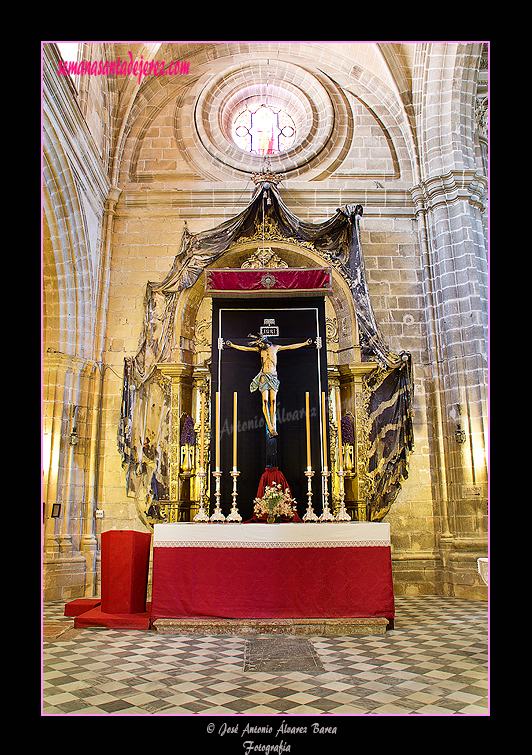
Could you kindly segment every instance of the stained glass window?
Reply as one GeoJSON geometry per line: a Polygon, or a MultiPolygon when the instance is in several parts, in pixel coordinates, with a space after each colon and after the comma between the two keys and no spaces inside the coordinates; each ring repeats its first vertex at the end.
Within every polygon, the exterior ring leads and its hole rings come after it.
{"type": "Polygon", "coordinates": [[[233,137],[236,144],[245,151],[263,155],[274,154],[289,149],[295,139],[296,132],[294,124],[289,115],[283,110],[262,104],[255,107],[245,109],[236,118],[233,125],[233,137]]]}

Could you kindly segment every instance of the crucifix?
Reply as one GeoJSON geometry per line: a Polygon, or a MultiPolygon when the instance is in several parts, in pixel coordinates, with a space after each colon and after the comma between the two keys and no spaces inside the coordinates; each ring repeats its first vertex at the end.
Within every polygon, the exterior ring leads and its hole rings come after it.
{"type": "Polygon", "coordinates": [[[255,377],[250,385],[250,392],[259,390],[262,397],[262,408],[270,438],[277,436],[276,425],[276,401],[280,384],[277,374],[277,353],[280,351],[298,349],[312,344],[313,340],[308,338],[305,342],[286,345],[274,345],[265,335],[255,336],[249,333],[248,337],[254,339],[248,346],[234,345],[230,340],[224,343],[229,347],[244,351],[255,351],[259,353],[261,360],[261,370],[255,377]]]}

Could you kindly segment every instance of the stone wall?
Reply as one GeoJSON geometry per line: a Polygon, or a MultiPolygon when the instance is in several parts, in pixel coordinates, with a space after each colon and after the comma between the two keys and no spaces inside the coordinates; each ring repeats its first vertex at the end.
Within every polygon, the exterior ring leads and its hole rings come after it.
{"type": "MultiPolygon", "coordinates": [[[[125,475],[116,445],[124,357],[136,354],[143,323],[146,282],[163,280],[173,265],[185,223],[192,234],[209,229],[239,213],[248,204],[253,187],[243,156],[231,149],[211,107],[219,100],[222,106],[233,83],[248,79],[256,87],[267,69],[289,91],[295,114],[304,125],[307,97],[316,106],[316,128],[309,131],[304,162],[295,154],[280,188],[284,202],[300,219],[321,223],[347,202],[363,204],[362,241],[369,289],[377,321],[391,349],[412,352],[415,383],[415,447],[408,477],[387,518],[391,525],[396,594],[446,594],[485,598],[487,593],[476,572],[476,558],[487,554],[486,418],[487,414],[487,297],[485,159],[474,114],[483,49],[479,43],[345,44],[260,43],[260,50],[236,42],[216,46],[191,43],[173,52],[170,45],[148,47],[162,58],[190,59],[191,77],[148,79],[142,87],[133,80],[89,79],[75,92],[67,79],[56,76],[58,60],[52,44],[45,47],[44,98],[45,177],[43,239],[44,304],[45,596],[66,598],[94,594],[98,589],[98,542],[101,529],[143,529],[134,500],[126,495],[125,475]],[[51,519],[52,505],[62,504],[62,517],[51,519]],[[194,131],[195,103],[200,103],[201,119],[194,131]],[[70,444],[74,418],[80,443],[70,444]]],[[[115,46],[105,43],[85,50],[98,58],[127,54],[127,43],[115,46]]],[[[193,323],[183,320],[176,334],[176,353],[193,342],[193,323]]]]}

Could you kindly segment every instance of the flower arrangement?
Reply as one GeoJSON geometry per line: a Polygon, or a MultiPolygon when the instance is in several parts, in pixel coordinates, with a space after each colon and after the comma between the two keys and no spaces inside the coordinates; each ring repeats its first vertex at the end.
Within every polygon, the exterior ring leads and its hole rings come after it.
{"type": "Polygon", "coordinates": [[[260,519],[266,517],[268,522],[271,523],[282,518],[286,518],[291,521],[296,513],[296,501],[292,499],[289,490],[284,491],[279,483],[274,483],[270,486],[266,486],[264,493],[262,498],[255,498],[254,503],[254,514],[260,519]]]}

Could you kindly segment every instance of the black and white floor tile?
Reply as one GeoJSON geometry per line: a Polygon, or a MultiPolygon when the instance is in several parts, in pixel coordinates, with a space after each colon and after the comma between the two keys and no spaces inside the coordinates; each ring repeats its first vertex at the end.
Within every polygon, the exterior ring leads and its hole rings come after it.
{"type": "Polygon", "coordinates": [[[290,716],[387,714],[488,715],[488,623],[486,602],[440,597],[400,597],[396,599],[395,628],[384,635],[287,637],[278,635],[238,636],[159,635],[155,632],[73,628],[73,620],[63,617],[64,603],[45,603],[44,616],[42,715],[157,715],[260,716],[280,714],[290,716]]]}

